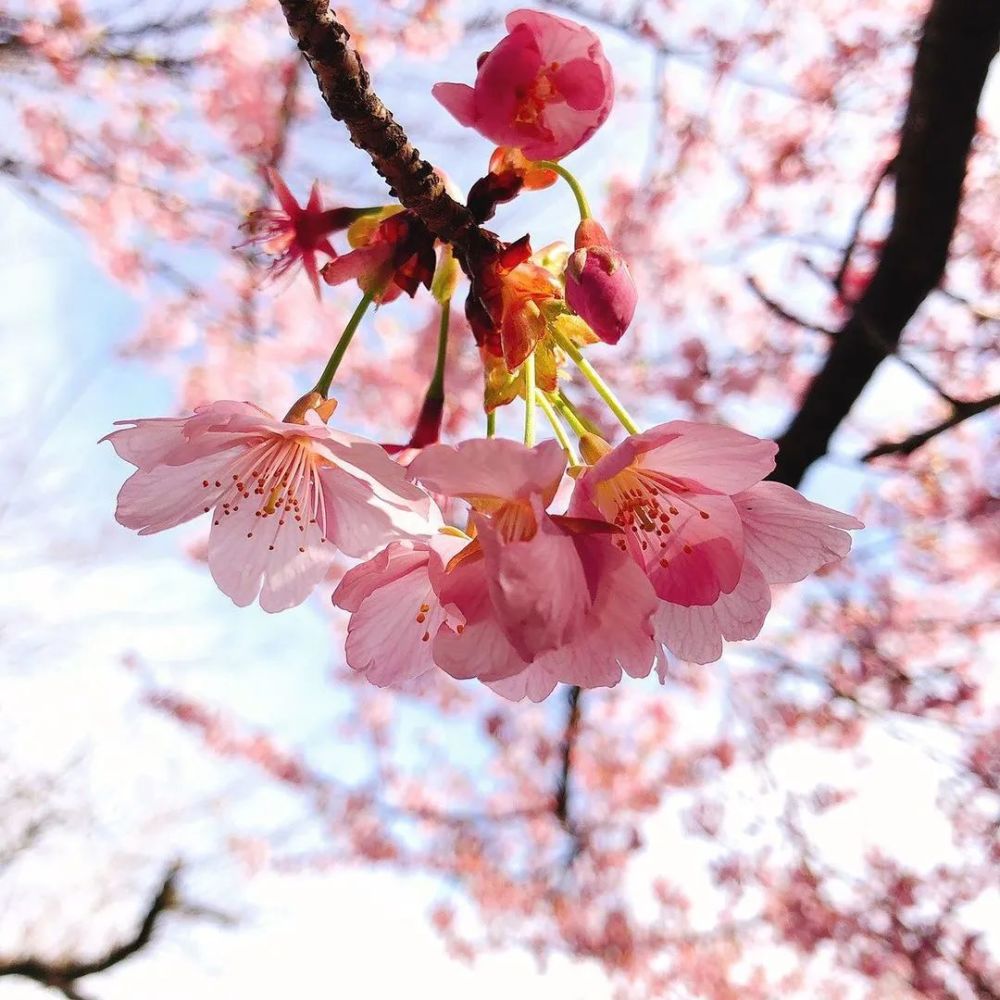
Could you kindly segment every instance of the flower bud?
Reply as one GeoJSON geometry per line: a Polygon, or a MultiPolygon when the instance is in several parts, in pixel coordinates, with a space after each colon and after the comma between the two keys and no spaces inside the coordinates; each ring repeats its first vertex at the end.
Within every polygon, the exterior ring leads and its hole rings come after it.
{"type": "Polygon", "coordinates": [[[592,219],[585,219],[579,224],[575,239],[576,251],[570,256],[566,270],[566,300],[570,307],[589,324],[602,341],[616,345],[630,325],[637,303],[637,292],[625,259],[611,243],[602,227],[592,219]]]}

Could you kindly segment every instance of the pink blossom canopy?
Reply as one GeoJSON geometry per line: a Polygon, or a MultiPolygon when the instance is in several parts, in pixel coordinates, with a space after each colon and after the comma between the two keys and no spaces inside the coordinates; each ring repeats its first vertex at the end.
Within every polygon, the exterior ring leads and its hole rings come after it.
{"type": "Polygon", "coordinates": [[[519,147],[529,159],[559,159],[581,146],[608,117],[615,97],[612,72],[597,36],[584,26],[550,14],[528,10],[517,10],[506,16],[507,35],[481,61],[474,87],[456,83],[439,83],[433,87],[433,95],[463,126],[472,127],[497,145],[519,147]]]}

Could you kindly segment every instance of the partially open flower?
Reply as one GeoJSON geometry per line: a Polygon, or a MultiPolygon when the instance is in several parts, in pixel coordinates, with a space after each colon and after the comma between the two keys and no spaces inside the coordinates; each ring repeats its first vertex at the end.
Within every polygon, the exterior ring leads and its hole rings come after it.
{"type": "Polygon", "coordinates": [[[533,10],[516,10],[506,17],[507,36],[490,52],[480,58],[475,87],[454,83],[439,83],[433,87],[433,94],[463,126],[472,127],[496,144],[520,148],[529,159],[559,159],[581,146],[607,118],[614,100],[614,85],[610,65],[605,57],[598,37],[586,27],[563,18],[533,10]]]}
{"type": "Polygon", "coordinates": [[[127,426],[106,436],[120,457],[138,467],[119,492],[116,518],[123,526],[151,535],[212,511],[207,561],[217,585],[239,606],[249,605],[259,596],[264,611],[277,611],[300,604],[326,574],[338,550],[359,557],[395,538],[428,533],[429,498],[405,478],[403,471],[376,443],[328,428],[316,418],[327,418],[332,407],[314,393],[282,421],[247,402],[219,401],[197,408],[193,416],[119,421],[127,426]]]}
{"type": "Polygon", "coordinates": [[[625,259],[611,243],[602,227],[592,219],[584,219],[577,228],[575,242],[576,249],[567,262],[565,295],[568,304],[594,331],[606,344],[617,344],[632,321],[637,303],[637,291],[625,259]]]}

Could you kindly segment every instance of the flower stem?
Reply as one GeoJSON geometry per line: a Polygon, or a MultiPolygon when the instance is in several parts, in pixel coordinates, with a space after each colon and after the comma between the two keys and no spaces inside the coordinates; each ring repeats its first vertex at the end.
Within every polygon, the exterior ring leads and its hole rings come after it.
{"type": "Polygon", "coordinates": [[[444,381],[448,341],[450,317],[450,300],[446,300],[442,305],[442,310],[440,320],[436,362],[432,379],[427,391],[428,397],[444,399],[444,381]]]}
{"type": "Polygon", "coordinates": [[[534,162],[537,167],[553,171],[563,178],[569,185],[576,199],[580,213],[581,221],[591,217],[589,205],[581,185],[575,176],[566,168],[556,161],[542,160],[534,162]]]}
{"type": "Polygon", "coordinates": [[[550,401],[554,408],[570,426],[577,436],[587,433],[589,429],[583,420],[561,389],[558,394],[550,396],[550,401]]]}
{"type": "Polygon", "coordinates": [[[486,438],[492,438],[495,436],[496,428],[496,415],[495,411],[489,411],[486,415],[486,438]]]}
{"type": "Polygon", "coordinates": [[[536,401],[550,422],[555,436],[566,453],[571,465],[579,465],[579,459],[567,434],[549,399],[544,392],[536,392],[536,401]]]}
{"type": "Polygon", "coordinates": [[[536,399],[535,360],[534,353],[530,353],[523,363],[525,410],[524,433],[524,444],[532,448],[535,443],[535,415],[536,399]]]}
{"type": "Polygon", "coordinates": [[[631,434],[640,434],[639,428],[610,388],[576,346],[563,334],[550,326],[551,335],[556,342],[573,361],[605,402],[625,429],[631,434]]]}
{"type": "Polygon", "coordinates": [[[332,353],[326,366],[313,390],[320,393],[324,398],[328,395],[333,379],[357,329],[365,313],[377,294],[377,289],[365,293],[348,322],[332,353]]]}

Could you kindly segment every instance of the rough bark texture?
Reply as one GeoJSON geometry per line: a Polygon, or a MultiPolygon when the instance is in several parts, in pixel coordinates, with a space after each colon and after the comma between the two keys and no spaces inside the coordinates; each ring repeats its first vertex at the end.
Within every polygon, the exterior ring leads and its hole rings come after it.
{"type": "Polygon", "coordinates": [[[971,143],[975,132],[978,104],[989,67],[1000,45],[1000,2],[996,0],[934,0],[927,18],[914,67],[911,92],[893,170],[895,178],[895,208],[891,229],[876,271],[844,327],[838,333],[824,365],[811,383],[793,420],[779,440],[778,465],[771,478],[794,486],[800,483],[809,466],[827,452],[829,440],[871,378],[879,363],[896,349],[906,324],[942,276],[956,222],[971,143]]]}
{"type": "Polygon", "coordinates": [[[406,207],[420,217],[434,235],[452,245],[466,273],[474,275],[480,263],[493,257],[500,246],[494,234],[480,228],[467,208],[449,196],[432,166],[409,141],[406,134],[371,88],[370,79],[358,55],[349,44],[350,32],[339,22],[326,0],[281,0],[281,6],[293,38],[315,74],[322,95],[333,117],[346,125],[353,143],[368,154],[376,170],[390,186],[392,194],[406,207]]]}

